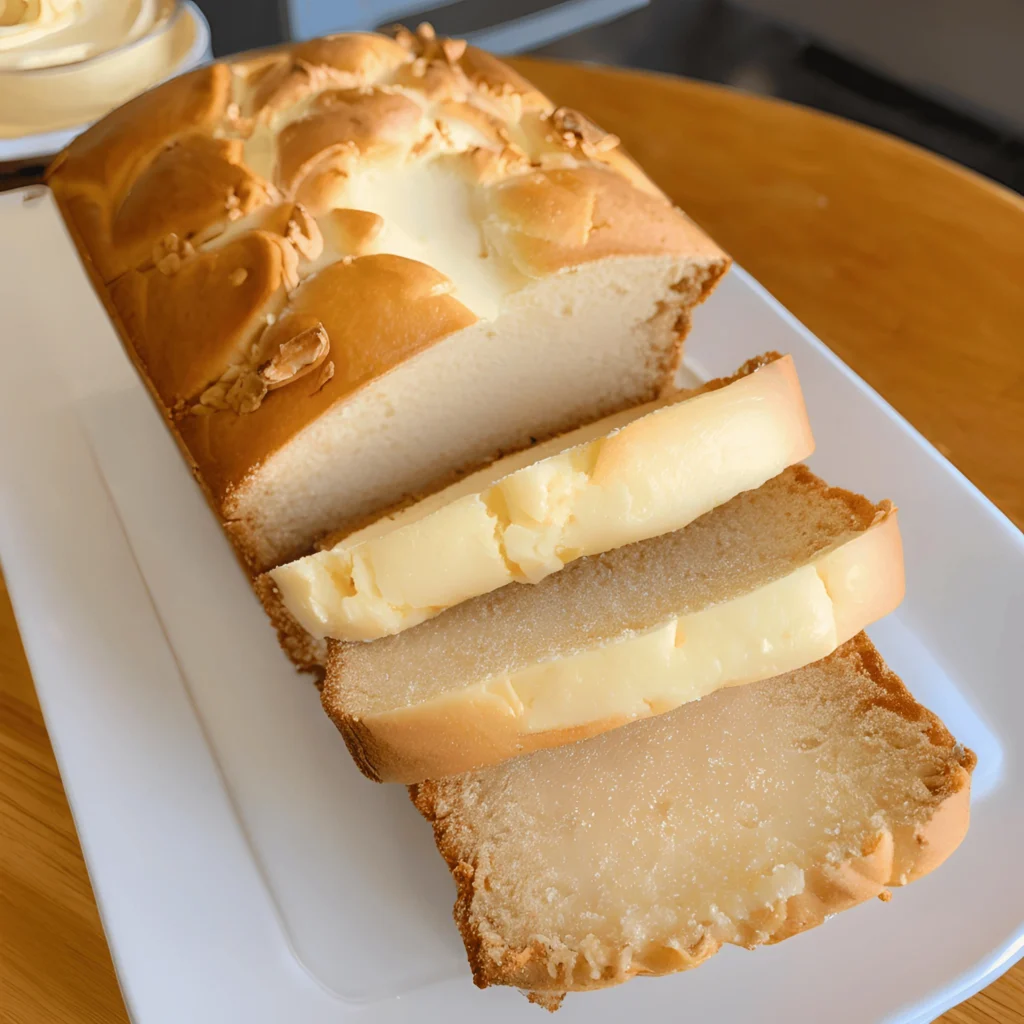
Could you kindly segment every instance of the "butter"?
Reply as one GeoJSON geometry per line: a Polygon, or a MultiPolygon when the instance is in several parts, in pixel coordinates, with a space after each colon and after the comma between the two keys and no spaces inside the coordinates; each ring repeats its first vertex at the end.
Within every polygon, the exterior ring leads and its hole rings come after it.
{"type": "Polygon", "coordinates": [[[521,734],[605,724],[605,728],[674,709],[722,688],[747,683],[786,673],[823,658],[838,647],[836,623],[848,594],[840,594],[838,611],[825,586],[821,574],[830,556],[826,555],[817,564],[805,566],[752,592],[691,614],[675,617],[640,635],[471,684],[415,705],[366,717],[367,726],[408,720],[425,713],[431,720],[442,713],[454,720],[471,709],[500,701],[503,715],[516,719],[521,734]]]}
{"type": "Polygon", "coordinates": [[[648,633],[552,662],[535,665],[505,677],[477,685],[488,689],[507,684],[515,693],[522,707],[522,731],[533,732],[569,728],[591,721],[634,719],[666,711],[727,686],[751,682],[788,672],[824,657],[837,647],[833,605],[814,566],[806,566],[751,593],[693,614],[673,619],[648,633]]]}
{"type": "Polygon", "coordinates": [[[756,487],[809,454],[813,446],[791,361],[787,356],[727,386],[678,401],[646,406],[606,419],[549,444],[505,459],[447,490],[355,534],[333,547],[271,571],[289,613],[313,636],[368,641],[406,629],[451,606],[514,581],[536,583],[572,560],[677,530],[741,492],[756,487]],[[361,585],[350,570],[357,562],[365,568],[361,585]]]}
{"type": "Polygon", "coordinates": [[[196,39],[195,22],[186,9],[177,7],[171,0],[0,0],[0,139],[54,130],[92,121],[170,75],[180,67],[196,39]]]}
{"type": "Polygon", "coordinates": [[[496,319],[505,300],[527,281],[506,262],[491,253],[484,239],[475,203],[476,189],[451,161],[441,158],[393,166],[383,165],[358,168],[335,198],[335,205],[378,214],[384,221],[383,229],[366,251],[404,256],[436,268],[454,283],[454,296],[483,320],[496,319]]]}
{"type": "Polygon", "coordinates": [[[470,496],[451,506],[453,519],[460,525],[457,531],[450,530],[441,517],[429,517],[393,534],[368,541],[356,550],[373,566],[376,586],[382,598],[395,607],[427,608],[444,607],[461,600],[466,590],[488,592],[510,581],[511,574],[495,542],[496,521],[478,497],[470,496]],[[436,577],[428,577],[420,569],[423,551],[428,551],[441,570],[436,577]]]}
{"type": "Polygon", "coordinates": [[[877,596],[884,580],[898,603],[904,593],[902,541],[894,519],[878,525],[838,547],[819,562],[819,573],[836,610],[837,644],[843,644],[864,628],[864,623],[878,619],[877,596]]]}
{"type": "MultiPolygon", "coordinates": [[[[323,205],[332,209],[370,213],[379,217],[383,225],[374,238],[357,252],[336,249],[329,244],[317,262],[320,267],[348,255],[391,254],[421,262],[443,273],[453,284],[452,294],[483,321],[497,319],[506,303],[529,282],[507,259],[499,257],[487,238],[487,218],[482,206],[480,182],[472,173],[466,154],[503,145],[461,118],[451,103],[429,101],[421,90],[391,85],[388,90],[403,96],[423,109],[419,125],[402,139],[388,139],[388,145],[347,167],[321,197],[323,205]]],[[[310,113],[316,97],[312,95],[260,120],[244,143],[244,163],[267,180],[275,179],[279,134],[286,124],[301,120],[310,113]]],[[[244,76],[235,76],[236,100],[244,99],[244,76]]]]}
{"type": "Polygon", "coordinates": [[[18,55],[23,66],[31,66],[32,44],[71,25],[79,16],[81,9],[81,0],[4,0],[0,7],[0,54],[14,50],[18,55]]]}
{"type": "Polygon", "coordinates": [[[164,0],[6,0],[0,10],[0,67],[20,70],[57,67],[86,60],[140,39],[168,17],[174,6],[164,0]]]}

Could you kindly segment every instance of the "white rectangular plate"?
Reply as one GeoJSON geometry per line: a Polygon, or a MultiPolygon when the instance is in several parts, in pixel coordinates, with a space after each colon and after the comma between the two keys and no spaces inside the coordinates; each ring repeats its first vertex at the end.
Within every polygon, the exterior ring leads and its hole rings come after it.
{"type": "MultiPolygon", "coordinates": [[[[87,280],[48,193],[0,195],[4,372],[0,381],[0,555],[127,1003],[137,1024],[417,1022],[536,1021],[538,1012],[513,991],[474,989],[450,915],[454,889],[429,833],[400,788],[376,786],[358,775],[308,681],[295,675],[87,280]]],[[[1024,952],[1024,889],[1019,880],[1024,837],[1024,766],[1020,753],[1024,703],[1020,674],[1024,617],[1024,538],[972,485],[741,270],[734,270],[699,315],[688,351],[689,368],[701,377],[729,373],[750,356],[772,348],[795,355],[819,446],[812,465],[829,480],[900,505],[909,583],[905,605],[871,633],[913,692],[979,755],[969,836],[949,863],[890,902],[861,906],[819,929],[753,955],[729,948],[698,971],[567,999],[559,1021],[696,1020],[911,1024],[928,1020],[984,985],[1024,952]]]]}

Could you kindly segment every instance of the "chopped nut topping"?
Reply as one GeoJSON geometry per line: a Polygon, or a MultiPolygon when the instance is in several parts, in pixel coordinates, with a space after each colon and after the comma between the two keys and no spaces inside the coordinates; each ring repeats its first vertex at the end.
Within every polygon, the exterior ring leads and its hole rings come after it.
{"type": "MultiPolygon", "coordinates": [[[[206,415],[214,411],[232,411],[241,415],[257,411],[268,392],[321,369],[317,389],[327,381],[333,370],[323,371],[322,366],[329,351],[329,337],[321,321],[313,315],[286,312],[282,316],[268,311],[263,316],[265,327],[249,345],[247,351],[238,354],[215,381],[193,400],[189,411],[196,415],[206,415]]],[[[249,271],[244,267],[235,267],[227,277],[236,287],[247,279],[249,271]]],[[[282,239],[280,244],[283,254],[293,262],[297,260],[294,248],[282,239]]],[[[321,235],[312,221],[318,241],[321,235]]],[[[299,220],[304,215],[300,209],[299,220]]]]}
{"type": "Polygon", "coordinates": [[[302,330],[281,343],[272,357],[258,368],[258,375],[270,391],[282,386],[312,371],[324,360],[329,350],[329,338],[322,322],[316,321],[315,325],[302,330]]]}
{"type": "Polygon", "coordinates": [[[241,198],[234,189],[227,194],[225,201],[225,207],[227,216],[230,221],[238,220],[243,214],[243,206],[241,198]]]}
{"type": "Polygon", "coordinates": [[[476,178],[481,184],[488,185],[530,169],[531,164],[526,154],[515,145],[506,145],[499,151],[481,147],[473,147],[467,151],[476,178]]]}
{"type": "Polygon", "coordinates": [[[363,255],[378,236],[383,228],[384,222],[380,216],[366,211],[341,208],[337,208],[326,212],[318,222],[327,245],[335,252],[340,253],[344,256],[363,255]]]}
{"type": "MultiPolygon", "coordinates": [[[[163,238],[153,246],[153,263],[159,263],[167,254],[175,251],[174,246],[167,248],[167,239],[163,238]]],[[[177,244],[178,238],[175,233],[171,237],[177,244]]]]}
{"type": "Polygon", "coordinates": [[[212,410],[223,410],[228,408],[225,398],[226,390],[224,383],[218,382],[206,389],[199,397],[199,405],[212,410]]]}
{"type": "Polygon", "coordinates": [[[259,407],[269,388],[265,381],[257,374],[249,372],[241,375],[228,391],[225,397],[228,407],[233,409],[240,414],[245,414],[253,412],[259,407]]]}
{"type": "Polygon", "coordinates": [[[314,261],[321,255],[323,248],[323,238],[316,222],[301,204],[295,203],[285,230],[285,236],[302,256],[309,261],[314,261]]]}
{"type": "Polygon", "coordinates": [[[289,295],[298,285],[300,280],[299,273],[299,258],[295,247],[282,241],[282,263],[281,267],[282,281],[285,290],[289,295]]]}
{"type": "Polygon", "coordinates": [[[551,113],[550,120],[555,130],[569,147],[579,144],[584,152],[601,153],[617,147],[620,140],[615,136],[606,132],[583,115],[569,108],[559,107],[551,113]]]}
{"type": "Polygon", "coordinates": [[[181,269],[181,259],[177,253],[172,252],[161,258],[156,264],[158,270],[166,276],[173,276],[181,269]]]}
{"type": "Polygon", "coordinates": [[[419,158],[427,154],[430,150],[438,148],[439,141],[446,141],[441,132],[437,132],[431,131],[423,136],[410,148],[409,153],[411,157],[419,158]]]}
{"type": "Polygon", "coordinates": [[[577,167],[579,162],[570,154],[565,152],[549,151],[540,154],[537,164],[542,170],[569,169],[577,167]]]}
{"type": "Polygon", "coordinates": [[[255,126],[254,118],[243,115],[240,105],[236,102],[230,102],[226,108],[222,127],[217,133],[219,137],[232,138],[236,139],[247,138],[251,136],[255,126]]]}
{"type": "Polygon", "coordinates": [[[446,146],[454,146],[453,138],[446,123],[440,119],[435,119],[434,124],[436,132],[446,146]]]}
{"type": "Polygon", "coordinates": [[[386,34],[390,34],[399,45],[411,52],[415,50],[416,46],[416,35],[403,25],[394,25],[381,30],[386,34]]]}
{"type": "Polygon", "coordinates": [[[186,240],[181,240],[177,234],[169,233],[159,240],[153,247],[151,256],[154,264],[160,272],[168,276],[172,276],[180,270],[182,261],[195,253],[192,243],[186,240]]]}
{"type": "Polygon", "coordinates": [[[465,52],[467,45],[466,40],[444,38],[439,40],[431,24],[424,22],[419,25],[414,33],[399,24],[382,30],[390,35],[405,49],[416,58],[411,68],[412,73],[416,78],[425,75],[426,65],[433,62],[440,62],[454,68],[465,52]]]}
{"type": "Polygon", "coordinates": [[[463,39],[445,39],[440,42],[440,48],[443,56],[446,62],[451,65],[456,64],[463,55],[467,47],[467,42],[463,39]]]}
{"type": "Polygon", "coordinates": [[[329,360],[322,365],[322,366],[317,378],[314,394],[318,392],[333,378],[335,371],[335,365],[333,361],[329,360]]]}

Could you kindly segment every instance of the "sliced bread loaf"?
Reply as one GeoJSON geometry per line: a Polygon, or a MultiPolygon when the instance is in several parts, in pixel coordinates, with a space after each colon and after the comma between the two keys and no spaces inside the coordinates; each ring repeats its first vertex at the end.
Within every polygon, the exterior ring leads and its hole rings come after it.
{"type": "Polygon", "coordinates": [[[258,572],[306,553],[328,530],[355,526],[412,495],[427,493],[500,454],[658,396],[672,381],[692,311],[729,265],[727,257],[652,184],[609,136],[579,114],[558,107],[503,63],[457,40],[437,39],[426,25],[415,34],[345,34],[217,63],[166,83],[115,111],[73,142],[53,163],[48,181],[108,307],[214,506],[250,566],[258,572]]]}
{"type": "Polygon", "coordinates": [[[934,870],[956,847],[968,826],[970,774],[975,761],[935,716],[917,703],[862,633],[823,661],[776,679],[718,693],[673,712],[577,744],[540,752],[488,769],[411,788],[414,802],[428,820],[459,888],[455,912],[477,986],[514,985],[553,1008],[562,993],[616,985],[637,975],[660,975],[697,966],[726,943],[749,947],[776,942],[821,923],[830,915],[934,870]]]}
{"type": "Polygon", "coordinates": [[[676,530],[739,493],[756,487],[813,452],[813,440],[792,358],[773,354],[749,361],[737,374],[654,404],[637,407],[499,461],[439,493],[351,535],[330,548],[272,570],[269,575],[298,626],[317,639],[369,640],[403,631],[463,601],[514,581],[536,583],[576,559],[676,530]]]}
{"type": "Polygon", "coordinates": [[[903,596],[903,561],[894,507],[830,487],[800,465],[710,511],[682,530],[576,561],[535,585],[513,583],[493,593],[467,601],[404,633],[369,643],[331,643],[322,700],[362,770],[375,780],[408,782],[451,775],[543,747],[567,743],[670,709],[720,688],[778,675],[819,659],[896,606],[903,596]]]}

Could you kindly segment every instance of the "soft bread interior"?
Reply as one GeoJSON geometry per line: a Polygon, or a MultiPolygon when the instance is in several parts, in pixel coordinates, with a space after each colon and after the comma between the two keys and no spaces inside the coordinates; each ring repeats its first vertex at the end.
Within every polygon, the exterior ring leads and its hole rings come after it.
{"type": "Polygon", "coordinates": [[[432,719],[472,713],[478,705],[494,702],[506,718],[515,717],[519,732],[540,733],[616,723],[663,712],[727,686],[739,685],[794,670],[831,653],[838,645],[892,609],[902,593],[902,561],[896,516],[890,516],[787,575],[747,593],[693,612],[672,617],[663,624],[553,660],[540,662],[438,695],[419,704],[364,718],[364,724],[414,726],[418,716],[426,732],[432,719]]]}
{"type": "Polygon", "coordinates": [[[689,324],[685,310],[711,281],[711,259],[704,264],[675,257],[609,258],[533,282],[511,296],[496,319],[478,321],[390,370],[301,430],[231,496],[228,511],[259,566],[268,567],[306,553],[313,538],[362,523],[373,513],[430,491],[500,455],[658,396],[676,363],[680,339],[689,324]]]}
{"type": "Polygon", "coordinates": [[[511,984],[527,990],[555,992],[617,984],[636,974],[663,974],[696,965],[726,943],[750,946],[772,942],[820,923],[827,915],[912,880],[937,866],[954,849],[967,829],[969,778],[975,756],[958,745],[935,716],[917,704],[862,634],[830,657],[790,675],[719,693],[680,709],[577,744],[535,753],[486,770],[413,788],[414,800],[433,825],[439,846],[460,886],[456,914],[478,985],[511,984]]]}
{"type": "Polygon", "coordinates": [[[657,396],[671,385],[690,312],[728,267],[729,259],[644,176],[610,136],[577,112],[557,107],[499,60],[422,26],[415,32],[341,34],[198,69],[130,102],[74,142],[54,163],[48,179],[136,362],[160,402],[211,501],[251,569],[258,573],[310,552],[328,531],[355,528],[382,511],[439,488],[505,452],[657,396]]]}
{"type": "Polygon", "coordinates": [[[311,636],[368,641],[406,629],[455,604],[514,581],[535,583],[573,560],[678,529],[738,493],[756,487],[812,453],[813,441],[791,357],[765,356],[744,366],[735,377],[621,413],[499,461],[434,495],[349,536],[330,548],[271,571],[288,611],[311,636]]]}
{"type": "Polygon", "coordinates": [[[754,491],[742,494],[682,530],[574,563],[535,586],[514,585],[458,606],[437,619],[372,644],[332,644],[322,699],[366,773],[381,780],[410,782],[460,772],[537,748],[572,741],[644,716],[661,713],[723,687],[769,677],[815,661],[896,606],[903,595],[902,553],[894,509],[825,485],[803,467],[794,467],[754,491]]]}

